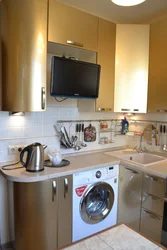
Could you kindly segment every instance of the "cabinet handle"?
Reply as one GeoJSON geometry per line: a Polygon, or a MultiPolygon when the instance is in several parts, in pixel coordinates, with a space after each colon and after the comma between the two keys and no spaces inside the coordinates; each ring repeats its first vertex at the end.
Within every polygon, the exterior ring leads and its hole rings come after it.
{"type": "Polygon", "coordinates": [[[137,111],[135,112],[139,111],[139,109],[135,109],[132,111],[137,111]]]}
{"type": "Polygon", "coordinates": [[[160,181],[163,182],[163,180],[161,179],[159,179],[155,177],[147,175],[145,175],[145,178],[148,179],[152,181],[156,181],[156,182],[160,181]]]}
{"type": "Polygon", "coordinates": [[[68,194],[68,179],[66,177],[64,180],[64,197],[65,199],[68,194]]]}
{"type": "Polygon", "coordinates": [[[162,199],[149,193],[145,193],[146,195],[151,196],[152,199],[155,200],[162,200],[162,199]]]}
{"type": "Polygon", "coordinates": [[[42,87],[42,94],[41,103],[42,109],[45,109],[46,101],[46,94],[45,89],[46,88],[42,87]]]}
{"type": "Polygon", "coordinates": [[[52,201],[55,202],[56,198],[56,192],[57,190],[56,181],[53,181],[52,184],[52,201]]]}
{"type": "Polygon", "coordinates": [[[66,43],[72,45],[80,47],[81,47],[85,46],[81,43],[75,41],[67,40],[66,43]]]}
{"type": "Polygon", "coordinates": [[[99,108],[96,110],[101,111],[112,111],[112,108],[99,108]]]}
{"type": "Polygon", "coordinates": [[[165,197],[164,200],[165,203],[167,203],[167,197],[165,197]]]}
{"type": "Polygon", "coordinates": [[[125,167],[125,169],[133,173],[134,174],[138,174],[140,173],[136,171],[129,168],[125,167]]]}
{"type": "Polygon", "coordinates": [[[121,111],[131,111],[131,109],[121,109],[121,111]]]}
{"type": "Polygon", "coordinates": [[[142,210],[152,218],[157,220],[161,220],[162,219],[158,216],[157,216],[151,212],[148,211],[144,209],[142,210]]]}
{"type": "Polygon", "coordinates": [[[156,111],[162,113],[167,112],[167,110],[159,109],[156,111]]]}

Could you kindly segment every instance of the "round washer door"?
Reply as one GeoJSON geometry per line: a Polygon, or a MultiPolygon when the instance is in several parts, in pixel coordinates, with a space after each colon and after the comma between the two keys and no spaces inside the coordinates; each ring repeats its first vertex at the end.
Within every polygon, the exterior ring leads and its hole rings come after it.
{"type": "Polygon", "coordinates": [[[106,218],[110,212],[113,206],[114,200],[114,192],[112,187],[107,183],[103,182],[99,182],[91,186],[84,194],[80,203],[80,213],[83,220],[85,222],[89,224],[94,224],[98,223],[106,218]]]}

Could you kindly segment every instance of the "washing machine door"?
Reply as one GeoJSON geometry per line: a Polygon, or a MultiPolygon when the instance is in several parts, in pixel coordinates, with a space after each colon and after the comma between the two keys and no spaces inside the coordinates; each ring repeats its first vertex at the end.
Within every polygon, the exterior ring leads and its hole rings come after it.
{"type": "Polygon", "coordinates": [[[103,182],[100,182],[93,185],[86,191],[81,200],[80,205],[80,213],[83,220],[85,222],[89,224],[94,224],[98,223],[106,218],[110,212],[112,208],[114,201],[114,192],[112,187],[107,183],[103,182]]]}

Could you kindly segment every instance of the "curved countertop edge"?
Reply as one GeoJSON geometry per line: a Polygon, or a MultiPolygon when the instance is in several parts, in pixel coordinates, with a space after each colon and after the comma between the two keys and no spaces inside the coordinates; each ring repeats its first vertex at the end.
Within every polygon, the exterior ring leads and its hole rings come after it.
{"type": "MultiPolygon", "coordinates": [[[[65,157],[70,161],[70,165],[65,167],[57,168],[51,168],[45,167],[44,171],[43,171],[36,173],[27,172],[25,168],[22,168],[14,170],[2,170],[2,166],[5,164],[0,164],[0,173],[8,180],[14,182],[25,182],[25,183],[42,181],[55,178],[66,176],[77,173],[91,170],[97,168],[97,169],[106,167],[110,165],[115,165],[120,163],[120,159],[110,156],[108,156],[103,153],[94,153],[94,154],[71,156],[65,157]]],[[[16,166],[21,166],[20,164],[16,166]]],[[[15,167],[16,165],[12,166],[15,167]]]]}
{"type": "Polygon", "coordinates": [[[46,168],[45,166],[45,170],[41,172],[37,173],[33,173],[27,172],[25,168],[23,168],[15,170],[2,170],[2,166],[5,164],[0,163],[0,171],[3,176],[8,180],[14,182],[22,182],[26,183],[42,181],[60,177],[66,176],[77,173],[91,170],[97,168],[97,169],[109,166],[110,165],[114,165],[118,164],[133,168],[134,169],[142,171],[148,174],[160,177],[166,179],[167,177],[167,161],[160,163],[157,164],[155,163],[149,166],[145,167],[140,164],[135,164],[131,163],[128,161],[122,160],[116,157],[107,155],[104,153],[107,152],[111,149],[107,149],[106,151],[93,153],[83,154],[73,156],[67,156],[66,159],[68,159],[71,163],[69,166],[60,168],[46,168]]]}

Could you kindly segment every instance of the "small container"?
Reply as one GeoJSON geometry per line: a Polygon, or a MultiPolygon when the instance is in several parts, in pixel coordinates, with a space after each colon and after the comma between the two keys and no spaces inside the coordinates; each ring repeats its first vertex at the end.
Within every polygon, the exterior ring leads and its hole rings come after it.
{"type": "Polygon", "coordinates": [[[100,124],[100,130],[103,130],[108,129],[108,125],[107,121],[101,121],[100,124]]]}
{"type": "Polygon", "coordinates": [[[122,121],[122,134],[124,134],[124,135],[128,132],[129,128],[129,123],[127,119],[126,118],[125,116],[124,119],[122,121]]]}

